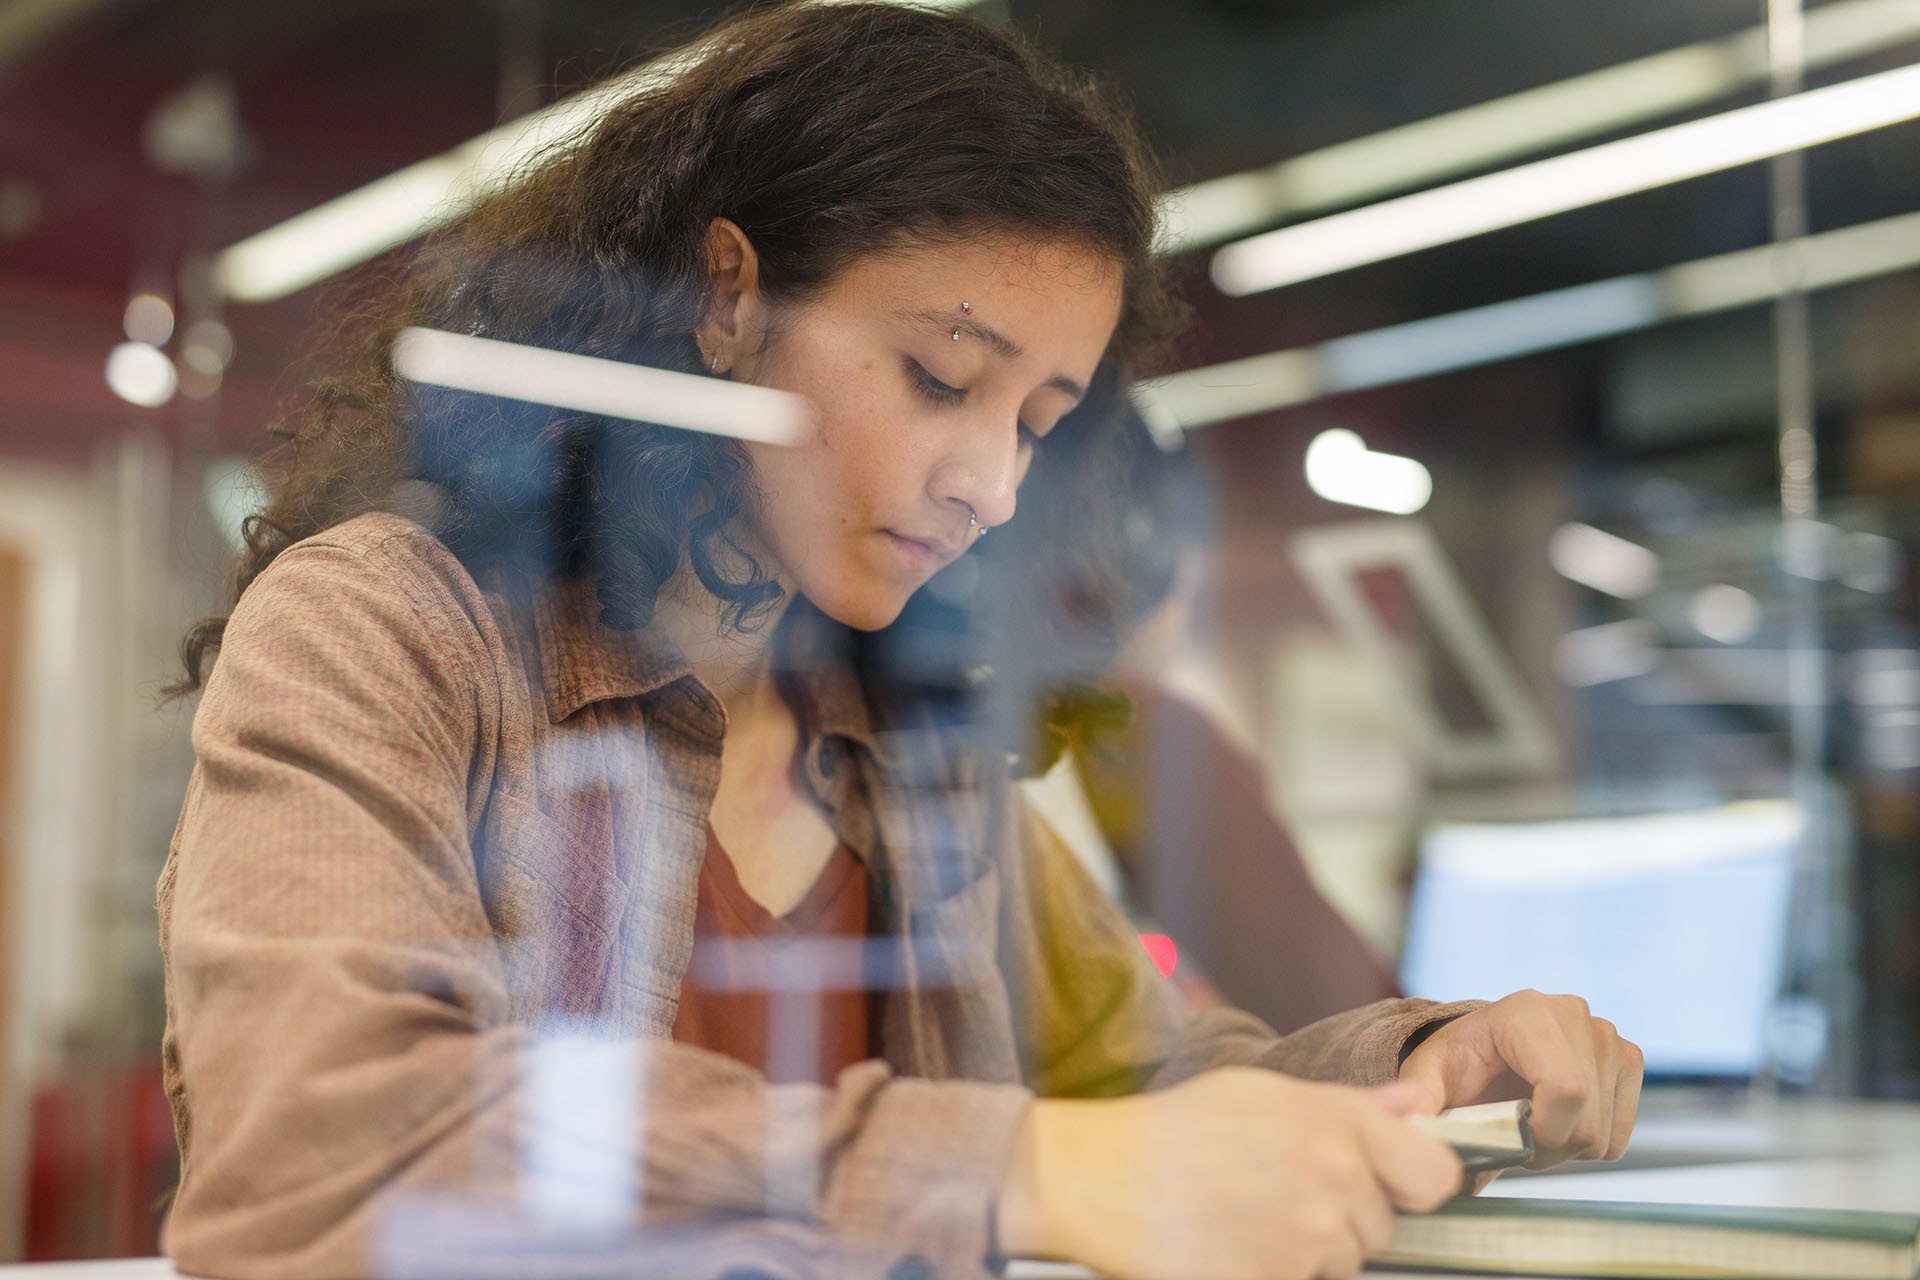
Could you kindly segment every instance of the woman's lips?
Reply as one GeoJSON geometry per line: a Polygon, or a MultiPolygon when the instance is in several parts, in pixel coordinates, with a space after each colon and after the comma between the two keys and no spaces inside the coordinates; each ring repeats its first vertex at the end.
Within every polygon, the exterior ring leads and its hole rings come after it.
{"type": "Polygon", "coordinates": [[[907,560],[917,568],[930,573],[939,570],[959,554],[960,548],[941,542],[910,537],[892,530],[884,530],[885,535],[907,560]]]}

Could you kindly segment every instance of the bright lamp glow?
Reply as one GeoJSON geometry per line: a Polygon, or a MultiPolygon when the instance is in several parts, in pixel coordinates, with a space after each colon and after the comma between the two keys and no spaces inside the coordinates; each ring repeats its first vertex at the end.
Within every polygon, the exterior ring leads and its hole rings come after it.
{"type": "Polygon", "coordinates": [[[165,354],[149,343],[127,342],[116,345],[110,352],[105,367],[106,382],[115,395],[128,402],[143,407],[159,407],[172,398],[178,386],[176,368],[165,354]]]}
{"type": "MultiPolygon", "coordinates": [[[[1160,201],[1160,248],[1167,253],[1215,244],[1291,217],[1351,204],[1685,110],[1766,80],[1765,29],[1756,27],[1722,39],[1693,44],[1322,149],[1263,168],[1201,182],[1170,193],[1160,201]]],[[[491,191],[544,143],[578,130],[604,106],[603,91],[638,89],[649,71],[576,96],[325,203],[234,245],[218,258],[218,278],[235,301],[271,301],[392,249],[456,216],[467,203],[491,191]]],[[[1911,0],[1836,0],[1813,9],[1804,20],[1806,64],[1817,69],[1890,46],[1920,33],[1920,8],[1911,0]]],[[[916,0],[924,8],[965,9],[980,0],[916,0]]]]}
{"type": "MultiPolygon", "coordinates": [[[[1768,80],[1766,27],[1755,26],[1728,37],[1695,43],[1302,154],[1270,166],[1203,181],[1169,193],[1161,204],[1161,248],[1172,253],[1220,243],[1295,218],[1375,199],[1693,109],[1768,80]]],[[[1837,0],[1807,12],[1803,22],[1805,64],[1810,70],[1829,66],[1920,36],[1920,7],[1911,0],[1837,0]]]]}
{"type": "Polygon", "coordinates": [[[672,58],[586,90],[495,129],[439,155],[418,162],[253,235],[218,254],[215,273],[227,297],[242,302],[268,302],[377,256],[459,216],[472,204],[495,193],[553,149],[577,140],[612,104],[677,74],[683,62],[672,58]]]}
{"type": "Polygon", "coordinates": [[[1332,340],[1319,347],[1328,390],[1338,392],[1387,385],[1477,364],[1575,344],[1641,328],[1661,318],[1664,309],[1657,277],[1645,275],[1607,280],[1400,324],[1332,340]]]}
{"type": "Polygon", "coordinates": [[[1331,429],[1318,434],[1305,450],[1305,475],[1312,491],[1325,500],[1396,514],[1412,514],[1424,508],[1432,494],[1430,472],[1414,459],[1369,451],[1361,437],[1348,429],[1331,429]]]}
{"type": "Polygon", "coordinates": [[[1215,254],[1210,273],[1223,292],[1239,296],[1312,279],[1757,161],[1920,116],[1920,65],[1903,67],[1632,137],[1274,231],[1224,247],[1215,254]]]}
{"type": "MultiPolygon", "coordinates": [[[[1339,338],[1312,348],[1288,349],[1165,375],[1140,389],[1163,421],[1177,422],[1183,430],[1305,403],[1330,395],[1483,364],[1648,327],[1678,317],[1707,314],[1772,300],[1782,289],[1776,252],[1771,246],[1733,252],[1649,272],[1542,293],[1339,338]]],[[[1798,242],[1804,288],[1816,290],[1920,266],[1920,213],[1907,214],[1806,237],[1798,242]]]]}
{"type": "Polygon", "coordinates": [[[1661,567],[1658,557],[1648,548],[1584,523],[1574,522],[1561,526],[1549,539],[1546,556],[1554,569],[1567,579],[1623,599],[1638,599],[1650,593],[1659,583],[1661,567]]]}
{"type": "Polygon", "coordinates": [[[810,424],[810,411],[803,398],[770,388],[588,356],[427,329],[408,328],[395,339],[393,364],[402,377],[414,382],[635,421],[643,421],[771,444],[795,443],[810,424]]]}
{"type": "MultiPolygon", "coordinates": [[[[228,299],[245,302],[270,302],[380,255],[456,218],[474,204],[497,192],[557,148],[576,142],[615,102],[674,78],[699,52],[698,46],[571,96],[306,211],[230,246],[215,258],[216,277],[228,299]]],[[[980,0],[904,0],[919,7],[943,9],[970,8],[980,0]]]]}
{"type": "Polygon", "coordinates": [[[1741,644],[1753,637],[1758,630],[1761,614],[1759,603],[1752,594],[1740,588],[1726,584],[1713,584],[1699,589],[1689,603],[1688,616],[1695,629],[1708,638],[1727,645],[1741,644]]]}
{"type": "Polygon", "coordinates": [[[174,309],[165,299],[150,293],[142,293],[130,298],[123,315],[123,330],[131,341],[157,347],[163,346],[172,335],[175,323],[174,309]]]}

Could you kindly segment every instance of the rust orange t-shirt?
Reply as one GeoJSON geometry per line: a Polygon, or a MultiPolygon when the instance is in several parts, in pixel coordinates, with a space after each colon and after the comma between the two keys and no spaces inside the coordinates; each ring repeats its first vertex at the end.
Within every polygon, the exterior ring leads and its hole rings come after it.
{"type": "Polygon", "coordinates": [[[723,1053],[765,1073],[771,1082],[832,1082],[841,1069],[873,1056],[871,996],[868,981],[869,884],[865,865],[843,841],[837,845],[814,885],[791,911],[776,917],[746,892],[710,825],[698,884],[693,947],[672,1032],[674,1040],[723,1053]]]}

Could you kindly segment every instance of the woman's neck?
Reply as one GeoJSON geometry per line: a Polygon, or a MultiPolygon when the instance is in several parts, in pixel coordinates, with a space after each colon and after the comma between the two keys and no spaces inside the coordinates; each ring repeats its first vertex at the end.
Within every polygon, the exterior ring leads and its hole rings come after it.
{"type": "Polygon", "coordinates": [[[725,605],[685,567],[665,585],[656,599],[655,624],[676,644],[697,675],[720,699],[732,727],[740,727],[784,708],[772,674],[772,636],[790,600],[790,592],[747,633],[728,624],[725,605]]]}

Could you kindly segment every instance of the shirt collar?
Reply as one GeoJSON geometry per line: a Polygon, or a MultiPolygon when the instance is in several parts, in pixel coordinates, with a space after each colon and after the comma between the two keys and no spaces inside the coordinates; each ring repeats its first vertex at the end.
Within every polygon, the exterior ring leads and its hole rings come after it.
{"type": "Polygon", "coordinates": [[[658,629],[618,630],[601,622],[601,605],[591,580],[567,579],[538,586],[533,593],[531,615],[541,663],[541,682],[551,722],[558,724],[593,702],[648,695],[692,673],[692,668],[675,644],[658,629]]]}
{"type": "MultiPolygon", "coordinates": [[[[619,698],[644,697],[695,673],[677,645],[657,626],[618,631],[601,621],[601,605],[592,580],[569,579],[540,586],[533,593],[531,614],[542,667],[542,683],[550,721],[558,724],[592,703],[619,698]]],[[[849,632],[801,599],[786,611],[773,636],[776,675],[794,702],[804,743],[815,744],[823,737],[840,736],[879,755],[864,693],[849,657],[849,632]]]]}

